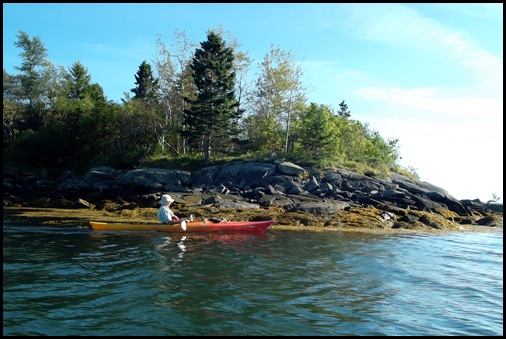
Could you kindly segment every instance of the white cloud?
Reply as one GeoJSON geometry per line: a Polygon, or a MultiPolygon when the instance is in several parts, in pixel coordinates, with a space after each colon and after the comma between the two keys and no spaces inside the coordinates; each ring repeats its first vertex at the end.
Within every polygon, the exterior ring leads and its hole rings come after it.
{"type": "MultiPolygon", "coordinates": [[[[465,33],[445,28],[442,24],[430,18],[425,17],[410,8],[398,4],[368,5],[363,4],[349,7],[351,15],[347,24],[358,38],[387,44],[401,48],[406,48],[428,55],[439,55],[443,58],[449,58],[456,61],[471,72],[476,79],[486,84],[493,83],[496,93],[502,93],[503,66],[502,59],[475,46],[471,39],[466,37],[465,33]]],[[[488,86],[489,91],[493,87],[488,86]]]]}
{"type": "Polygon", "coordinates": [[[353,14],[350,27],[356,27],[355,32],[360,38],[394,46],[400,49],[410,49],[446,60],[455,61],[467,75],[467,81],[450,87],[418,87],[404,88],[401,84],[354,86],[353,94],[377,108],[373,114],[358,116],[359,120],[370,124],[371,128],[380,132],[382,136],[399,139],[403,165],[414,167],[423,180],[442,187],[459,199],[470,198],[490,199],[495,192],[502,198],[503,170],[503,72],[502,57],[495,56],[477,46],[461,32],[448,29],[433,19],[427,18],[402,5],[390,4],[378,6],[359,5],[351,7],[353,14]]]}
{"type": "Polygon", "coordinates": [[[406,89],[394,87],[365,87],[357,88],[354,92],[360,98],[367,101],[372,101],[383,106],[388,105],[389,110],[381,109],[388,116],[396,115],[400,112],[403,112],[401,116],[408,117],[414,114],[419,115],[426,120],[435,118],[437,122],[443,119],[459,120],[472,118],[480,120],[491,119],[502,119],[502,112],[503,100],[499,97],[485,97],[475,94],[471,91],[463,89],[422,88],[406,89]]]}
{"type": "Polygon", "coordinates": [[[413,10],[398,4],[382,4],[378,5],[364,4],[349,6],[348,8],[350,15],[346,26],[353,31],[358,38],[368,40],[394,45],[399,47],[415,49],[424,53],[429,53],[437,47],[433,43],[444,31],[442,26],[432,19],[424,17],[413,10]]]}

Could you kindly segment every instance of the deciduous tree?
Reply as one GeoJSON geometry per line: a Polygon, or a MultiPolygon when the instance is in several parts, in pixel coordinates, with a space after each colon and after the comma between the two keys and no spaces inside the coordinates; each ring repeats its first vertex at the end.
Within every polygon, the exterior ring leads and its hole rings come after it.
{"type": "Polygon", "coordinates": [[[164,119],[160,121],[161,140],[164,144],[168,144],[173,151],[177,154],[186,154],[186,145],[185,138],[181,136],[181,131],[183,132],[187,129],[184,123],[184,112],[186,103],[184,98],[192,96],[194,84],[189,65],[193,54],[193,50],[197,47],[195,43],[189,41],[184,31],[180,31],[176,29],[173,34],[173,41],[168,48],[164,43],[160,34],[157,39],[157,56],[154,61],[158,74],[161,95],[160,102],[163,111],[164,119]]]}
{"type": "MultiPolygon", "coordinates": [[[[283,150],[286,153],[293,149],[293,142],[291,142],[291,130],[305,106],[306,96],[304,88],[301,81],[302,73],[301,67],[297,65],[294,55],[289,51],[284,51],[271,45],[271,50],[266,55],[260,66],[260,73],[257,78],[254,90],[250,99],[250,107],[256,121],[261,125],[261,120],[269,119],[272,114],[275,122],[283,127],[284,135],[278,135],[279,140],[269,145],[276,148],[270,151],[279,151],[283,150]]],[[[272,131],[265,131],[266,134],[272,134],[272,131]]],[[[261,144],[259,148],[265,148],[261,144]]],[[[261,139],[267,140],[270,138],[262,138],[261,139]]]]}

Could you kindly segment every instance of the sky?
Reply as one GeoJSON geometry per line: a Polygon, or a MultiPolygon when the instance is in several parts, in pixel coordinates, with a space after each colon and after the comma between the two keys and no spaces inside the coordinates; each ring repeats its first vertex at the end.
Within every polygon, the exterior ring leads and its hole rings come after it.
{"type": "Polygon", "coordinates": [[[3,68],[10,74],[19,74],[15,67],[21,64],[20,49],[14,46],[20,31],[39,37],[46,48],[51,61],[68,69],[76,60],[86,67],[94,83],[100,84],[109,100],[120,102],[135,85],[135,75],[144,60],[152,64],[157,54],[156,40],[160,36],[166,46],[171,46],[175,31],[184,32],[190,41],[198,44],[206,40],[206,31],[220,27],[237,39],[239,50],[246,53],[253,61],[249,74],[253,78],[258,74],[256,68],[273,46],[292,53],[303,72],[302,80],[307,89],[308,101],[337,108],[344,99],[353,119],[367,125],[370,130],[378,132],[385,140],[397,138],[401,157],[398,165],[415,171],[422,181],[438,186],[457,199],[478,199],[485,202],[497,197],[503,202],[503,4],[405,3],[369,4],[315,3],[171,3],[131,4],[69,3],[65,4],[3,3],[3,68]]]}

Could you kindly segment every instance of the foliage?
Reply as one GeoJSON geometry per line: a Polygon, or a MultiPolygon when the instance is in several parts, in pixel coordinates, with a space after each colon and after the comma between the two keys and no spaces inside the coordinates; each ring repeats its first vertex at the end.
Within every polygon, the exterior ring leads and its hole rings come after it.
{"type": "Polygon", "coordinates": [[[238,122],[243,112],[235,96],[235,74],[233,70],[233,63],[234,57],[233,50],[225,45],[225,41],[217,34],[211,31],[207,35],[207,41],[201,42],[201,48],[196,50],[190,67],[193,72],[193,78],[197,92],[196,99],[184,98],[190,105],[185,111],[185,123],[188,129],[182,133],[188,138],[188,142],[195,150],[204,152],[204,164],[210,163],[212,151],[227,152],[226,146],[231,144],[233,137],[239,134],[238,122]]]}
{"type": "Polygon", "coordinates": [[[248,141],[247,149],[252,151],[261,153],[268,152],[283,152],[283,129],[281,125],[275,121],[275,115],[266,115],[262,118],[251,115],[242,120],[242,126],[244,131],[242,137],[248,141]]]}
{"type": "Polygon", "coordinates": [[[340,110],[337,112],[338,116],[345,118],[347,118],[351,116],[351,112],[348,110],[348,106],[343,99],[342,102],[338,105],[340,106],[340,110]]]}
{"type": "Polygon", "coordinates": [[[230,31],[225,32],[224,28],[220,25],[212,31],[220,35],[223,39],[227,41],[227,45],[232,49],[234,54],[233,67],[233,71],[235,74],[235,89],[236,97],[242,107],[245,103],[244,99],[250,91],[251,83],[247,78],[247,74],[252,61],[247,52],[243,52],[238,49],[242,46],[237,39],[230,31]]]}
{"type": "Polygon", "coordinates": [[[276,152],[281,150],[285,153],[293,152],[297,137],[293,131],[296,131],[297,122],[301,113],[304,109],[306,99],[305,90],[302,85],[302,68],[296,64],[294,55],[289,51],[285,51],[271,45],[270,52],[266,54],[260,66],[260,73],[257,77],[254,89],[248,99],[248,105],[250,109],[250,114],[244,124],[246,131],[246,136],[250,136],[255,138],[254,142],[259,150],[265,150],[271,144],[276,152]]]}
{"type": "Polygon", "coordinates": [[[168,47],[163,43],[161,35],[159,35],[156,42],[157,46],[157,56],[155,60],[155,65],[157,70],[161,94],[160,101],[161,111],[163,118],[160,122],[160,133],[159,137],[162,155],[166,153],[166,145],[171,153],[178,155],[187,153],[186,144],[186,139],[182,134],[188,129],[184,122],[184,112],[186,105],[184,98],[196,98],[196,92],[190,67],[190,62],[193,55],[192,51],[196,45],[188,40],[184,31],[180,32],[176,29],[173,35],[173,43],[168,47]]]}
{"type": "Polygon", "coordinates": [[[318,105],[312,102],[307,109],[301,114],[299,131],[300,137],[300,149],[299,153],[315,164],[323,166],[336,154],[337,137],[335,119],[330,109],[324,105],[318,105]]]}
{"type": "Polygon", "coordinates": [[[152,72],[151,65],[144,61],[140,65],[135,77],[135,81],[136,87],[130,90],[135,94],[134,99],[140,100],[149,105],[153,105],[158,103],[159,95],[159,91],[158,80],[154,77],[152,72]]]}
{"type": "Polygon", "coordinates": [[[91,82],[91,75],[88,74],[87,69],[79,62],[75,62],[70,69],[70,73],[67,80],[69,84],[69,90],[68,97],[71,99],[84,99],[91,82]]]}
{"type": "Polygon", "coordinates": [[[490,204],[496,204],[500,203],[501,199],[496,193],[493,193],[492,195],[492,199],[489,200],[485,203],[490,204]]]}
{"type": "Polygon", "coordinates": [[[17,36],[18,40],[15,42],[15,46],[20,48],[24,51],[19,54],[23,60],[20,67],[14,67],[22,73],[19,76],[24,97],[28,100],[30,105],[37,103],[41,98],[41,93],[42,79],[40,71],[40,67],[46,65],[47,50],[38,36],[36,36],[31,39],[27,33],[21,31],[17,36]]]}
{"type": "Polygon", "coordinates": [[[27,129],[38,130],[44,122],[44,115],[43,90],[44,80],[42,76],[41,68],[47,65],[47,50],[38,36],[36,36],[31,39],[27,33],[21,31],[17,36],[18,40],[15,42],[15,46],[24,50],[19,54],[22,59],[21,66],[14,67],[21,72],[18,76],[21,91],[19,99],[22,102],[27,103],[23,113],[22,121],[25,125],[27,129]]]}
{"type": "Polygon", "coordinates": [[[391,170],[394,172],[398,173],[407,177],[411,179],[416,181],[420,180],[420,178],[415,168],[411,167],[408,167],[406,168],[396,164],[391,170]]]}
{"type": "Polygon", "coordinates": [[[371,131],[368,126],[350,118],[351,112],[343,99],[337,112],[329,106],[317,103],[306,104],[306,90],[301,81],[302,71],[292,53],[273,46],[259,65],[259,73],[254,82],[246,75],[252,60],[241,50],[236,38],[227,32],[228,43],[224,40],[225,30],[220,26],[207,32],[207,40],[198,45],[189,41],[184,32],[175,31],[170,48],[164,45],[160,37],[157,41],[158,53],[154,63],[156,75],[147,60],[142,62],[134,76],[134,86],[120,104],[108,101],[101,86],[93,81],[85,66],[77,61],[67,69],[47,61],[47,52],[39,37],[30,38],[25,32],[20,32],[16,46],[20,48],[21,66],[16,68],[21,73],[13,75],[3,70],[3,158],[8,164],[50,170],[55,173],[70,169],[84,171],[91,166],[108,165],[119,168],[146,167],[173,167],[193,169],[211,162],[217,163],[240,159],[247,161],[292,161],[302,165],[320,168],[343,168],[374,176],[387,176],[392,170],[416,178],[416,171],[404,169],[395,164],[399,158],[398,140],[384,140],[377,131],[371,131]]]}

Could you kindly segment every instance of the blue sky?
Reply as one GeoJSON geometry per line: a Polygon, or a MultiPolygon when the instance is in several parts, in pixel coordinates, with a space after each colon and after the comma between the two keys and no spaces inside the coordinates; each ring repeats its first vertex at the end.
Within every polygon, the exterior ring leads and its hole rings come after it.
{"type": "Polygon", "coordinates": [[[11,74],[16,74],[14,67],[20,65],[19,49],[13,45],[20,30],[32,37],[39,36],[54,64],[69,67],[78,60],[87,68],[93,82],[100,84],[109,100],[119,101],[134,86],[134,76],[143,60],[151,63],[156,54],[156,40],[159,33],[163,41],[169,47],[175,30],[184,31],[191,42],[200,43],[206,39],[206,31],[221,26],[237,38],[243,52],[254,60],[249,75],[256,76],[255,68],[269,51],[271,44],[296,55],[302,69],[304,83],[308,88],[308,101],[335,107],[344,99],[351,112],[351,118],[366,124],[385,138],[399,139],[402,166],[414,168],[422,180],[443,188],[458,199],[480,199],[487,202],[495,193],[503,200],[503,4],[422,4],[310,4],[306,3],[278,4],[259,3],[119,4],[84,3],[76,4],[55,4],[3,3],[3,68],[11,74]]]}

